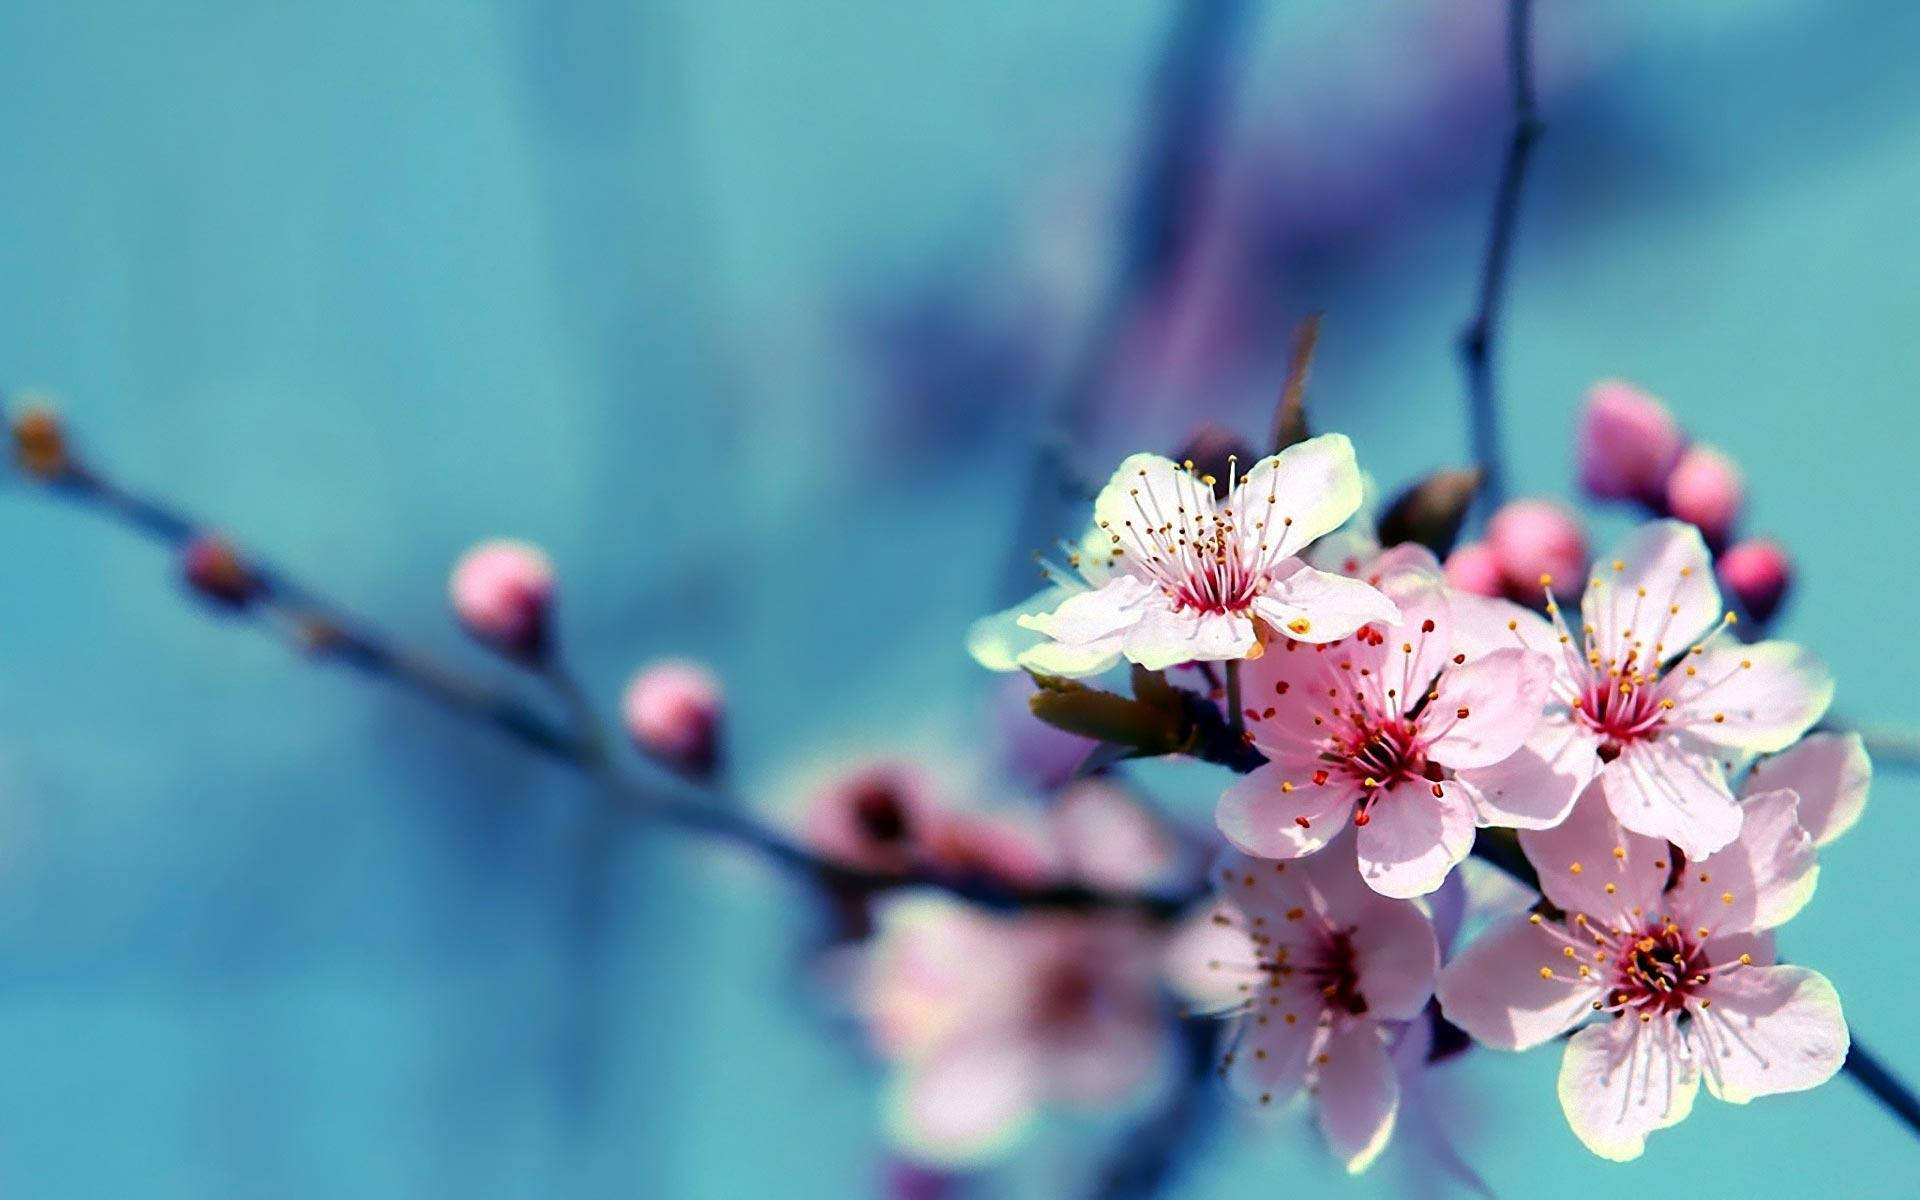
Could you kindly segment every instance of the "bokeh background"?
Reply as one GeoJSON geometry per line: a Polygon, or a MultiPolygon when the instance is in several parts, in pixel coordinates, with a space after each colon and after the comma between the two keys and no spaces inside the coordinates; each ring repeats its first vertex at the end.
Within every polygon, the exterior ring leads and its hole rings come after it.
{"type": "MultiPolygon", "coordinates": [[[[472,540],[507,533],[545,544],[562,569],[567,646],[603,706],[636,663],[663,652],[708,657],[729,679],[738,781],[772,811],[803,766],[881,746],[961,750],[978,736],[988,681],[960,649],[965,623],[1006,596],[1020,484],[1044,402],[1071,368],[1110,284],[1177,4],[422,0],[283,5],[16,0],[0,10],[0,378],[53,391],[94,455],[226,527],[408,637],[486,668],[443,613],[446,566],[472,540]]],[[[579,781],[403,695],[309,665],[182,598],[162,553],[9,479],[0,500],[0,1091],[0,1193],[21,1196],[794,1196],[868,1195],[880,1179],[874,1069],[823,1012],[795,955],[804,914],[787,882],[671,835],[606,830],[579,781]]],[[[1748,471],[1751,527],[1783,538],[1803,573],[1783,629],[1831,659],[1847,715],[1915,724],[1913,451],[1920,320],[1920,6],[1838,0],[1540,3],[1537,20],[1545,135],[1526,202],[1499,358],[1515,487],[1570,499],[1570,415],[1588,383],[1615,374],[1646,384],[1748,471]]],[[[1199,418],[1263,426],[1296,317],[1328,313],[1311,399],[1319,423],[1348,430],[1384,487],[1467,456],[1452,338],[1468,310],[1506,119],[1495,0],[1230,5],[1177,268],[1137,310],[1078,439],[1088,471],[1138,446],[1171,448],[1199,418]]],[[[1556,1110],[1553,1056],[1476,1052],[1447,1070],[1460,1146],[1498,1192],[1910,1195],[1920,1147],[1848,1082],[1738,1110],[1708,1102],[1626,1168],[1587,1158],[1556,1110]]],[[[1828,853],[1820,893],[1782,948],[1834,978],[1856,1027],[1908,1078],[1920,1078],[1915,941],[1900,909],[1919,826],[1912,779],[1884,768],[1862,829],[1828,853]]],[[[1301,1124],[1254,1134],[1229,1122],[1182,1175],[1183,1196],[1396,1194],[1426,1182],[1393,1149],[1369,1176],[1346,1180],[1301,1124]]],[[[1042,1142],[996,1182],[1005,1194],[1056,1195],[1081,1164],[1042,1142]]],[[[1213,781],[1191,775],[1167,799],[1204,820],[1213,781]]]]}

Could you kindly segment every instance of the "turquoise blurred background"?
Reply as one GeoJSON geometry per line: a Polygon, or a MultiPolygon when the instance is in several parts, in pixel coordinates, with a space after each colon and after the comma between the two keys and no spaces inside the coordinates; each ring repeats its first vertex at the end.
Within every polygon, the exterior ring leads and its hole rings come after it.
{"type": "MultiPolygon", "coordinates": [[[[415,640],[488,670],[443,612],[446,567],[474,539],[507,533],[541,542],[561,568],[566,645],[605,708],[636,663],[666,652],[708,657],[728,679],[740,783],[772,811],[799,765],[882,745],[968,746],[989,684],[960,649],[966,621],[999,603],[1032,428],[1103,288],[1143,126],[1142,103],[1178,4],[461,0],[281,4],[19,0],[0,9],[0,381],[54,393],[89,451],[415,640]]],[[[403,695],[296,659],[182,598],[160,551],[9,479],[0,489],[0,647],[0,1193],[12,1196],[857,1196],[881,1184],[875,1071],[830,1022],[795,961],[805,914],[787,882],[670,834],[606,833],[577,780],[403,695]]],[[[1570,414],[1587,384],[1613,374],[1647,385],[1748,472],[1751,527],[1784,539],[1802,571],[1783,629],[1829,657],[1854,720],[1915,725],[1914,385],[1920,377],[1920,5],[1819,0],[1537,5],[1545,135],[1527,197],[1499,357],[1514,485],[1570,499],[1570,414]]],[[[1311,402],[1388,488],[1466,454],[1453,336],[1468,310],[1506,121],[1495,0],[1383,0],[1373,5],[1249,4],[1234,19],[1198,263],[1155,312],[1171,331],[1108,381],[1081,460],[1098,473],[1123,449],[1172,446],[1200,418],[1263,425],[1295,317],[1327,311],[1311,402]]],[[[1707,1102],[1625,1168],[1586,1157],[1557,1112],[1553,1055],[1476,1052],[1443,1071],[1460,1148],[1501,1195],[1914,1195],[1920,1146],[1848,1081],[1739,1109],[1707,1102]]],[[[1912,778],[1886,768],[1862,827],[1828,854],[1819,897],[1782,935],[1783,952],[1832,976],[1858,1032],[1910,1079],[1920,1079],[1915,939],[1896,910],[1919,826],[1912,778]]],[[[1299,1122],[1257,1132],[1230,1121],[1181,1176],[1181,1196],[1390,1195],[1436,1183],[1401,1147],[1348,1181],[1299,1122]]],[[[1008,1195],[1070,1194],[1084,1160],[1038,1143],[996,1182],[1008,1195]]],[[[1216,781],[1193,773],[1169,790],[1180,811],[1204,819],[1216,781]]]]}

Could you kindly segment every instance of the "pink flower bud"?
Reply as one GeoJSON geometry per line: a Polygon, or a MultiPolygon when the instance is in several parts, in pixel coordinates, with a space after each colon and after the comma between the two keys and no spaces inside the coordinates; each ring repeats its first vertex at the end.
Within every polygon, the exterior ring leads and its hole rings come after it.
{"type": "Polygon", "coordinates": [[[260,581],[232,546],[216,536],[203,535],[190,542],[183,552],[181,569],[185,581],[198,595],[226,607],[243,608],[261,593],[260,581]]]}
{"type": "Polygon", "coordinates": [[[1498,561],[1503,583],[1509,595],[1537,597],[1545,579],[1551,579],[1553,592],[1563,597],[1577,594],[1583,584],[1588,550],[1578,517],[1552,501],[1526,498],[1508,503],[1495,513],[1488,526],[1487,543],[1498,561]]]}
{"type": "Polygon", "coordinates": [[[809,798],[801,815],[803,841],[825,857],[849,866],[876,871],[902,873],[921,858],[921,846],[942,805],[933,782],[918,768],[907,762],[885,760],[865,763],[833,779],[809,798]]]}
{"type": "Polygon", "coordinates": [[[457,562],[450,580],[450,599],[457,616],[471,635],[508,653],[525,658],[538,657],[546,648],[554,584],[552,566],[543,552],[528,543],[496,539],[476,545],[457,562]]]}
{"type": "Polygon", "coordinates": [[[1666,480],[1681,456],[1685,440],[1671,413],[1660,401],[1624,381],[1608,380],[1595,384],[1588,392],[1576,439],[1579,471],[1584,488],[1597,498],[1636,499],[1658,508],[1666,480]]]}
{"type": "Polygon", "coordinates": [[[1757,623],[1764,623],[1777,613],[1791,586],[1793,571],[1790,558],[1778,543],[1769,539],[1751,539],[1737,544],[1720,556],[1716,570],[1723,585],[1737,597],[1743,609],[1757,623]]]}
{"type": "Polygon", "coordinates": [[[1739,470],[1728,457],[1709,446],[1695,446],[1688,449],[1668,479],[1666,486],[1667,507],[1672,516],[1696,525],[1711,545],[1724,545],[1740,514],[1744,498],[1744,484],[1739,470]]]}
{"type": "Polygon", "coordinates": [[[645,667],[633,677],[624,694],[623,713],[628,734],[644,752],[692,775],[710,774],[719,759],[722,691],[716,678],[702,665],[688,661],[663,661],[645,667]]]}
{"type": "Polygon", "coordinates": [[[1498,556],[1484,543],[1474,542],[1458,545],[1447,558],[1444,565],[1445,578],[1451,586],[1461,591],[1482,596],[1497,597],[1504,594],[1502,575],[1498,556]]]}

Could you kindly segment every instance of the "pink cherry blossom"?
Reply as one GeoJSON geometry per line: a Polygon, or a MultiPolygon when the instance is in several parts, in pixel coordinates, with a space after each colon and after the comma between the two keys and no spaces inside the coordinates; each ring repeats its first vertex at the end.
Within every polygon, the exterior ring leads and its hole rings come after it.
{"type": "Polygon", "coordinates": [[[554,589],[554,571],[545,554],[533,545],[513,540],[493,540],[476,545],[457,562],[449,582],[450,601],[459,619],[472,636],[514,654],[532,656],[544,650],[554,589]]]}
{"type": "Polygon", "coordinates": [[[1417,903],[1382,897],[1360,883],[1351,835],[1305,862],[1287,863],[1229,855],[1218,870],[1220,900],[1203,920],[1183,930],[1168,950],[1169,975],[1194,1004],[1232,1020],[1222,1071],[1231,1091],[1247,1103],[1278,1106],[1304,1090],[1313,1093],[1319,1124],[1330,1147],[1352,1172],[1364,1169],[1387,1144],[1399,1109],[1400,1087],[1388,1046],[1404,1022],[1421,1015],[1431,993],[1439,958],[1433,927],[1417,903]]]}
{"type": "Polygon", "coordinates": [[[1543,576],[1555,579],[1558,587],[1572,586],[1588,565],[1586,537],[1577,518],[1562,505],[1545,499],[1519,499],[1502,506],[1488,522],[1487,543],[1497,558],[1504,590],[1510,595],[1536,595],[1543,576]]]}
{"type": "Polygon", "coordinates": [[[1631,384],[1613,379],[1595,384],[1588,393],[1577,433],[1577,449],[1581,481],[1589,493],[1603,499],[1635,499],[1656,506],[1663,498],[1666,481],[1683,452],[1684,438],[1672,415],[1660,401],[1631,384]]]}
{"type": "Polygon", "coordinates": [[[1737,466],[1724,454],[1710,446],[1694,445],[1687,450],[1668,478],[1666,485],[1666,508],[1672,516],[1696,525],[1714,546],[1723,546],[1739,516],[1744,499],[1744,483],[1737,466]]]}
{"type": "Polygon", "coordinates": [[[1782,789],[1750,797],[1738,839],[1698,861],[1681,857],[1666,842],[1630,833],[1613,817],[1620,798],[1600,795],[1634,783],[1625,777],[1596,780],[1561,827],[1519,834],[1548,898],[1567,914],[1563,920],[1515,916],[1496,924],[1442,971],[1437,992],[1446,1017],[1485,1044],[1520,1051],[1577,1028],[1565,1051],[1559,1082],[1560,1103],[1575,1134],[1597,1155],[1621,1161],[1639,1156],[1647,1134],[1686,1118],[1703,1077],[1709,1092],[1732,1103],[1817,1086],[1838,1071],[1850,1043],[1837,996],[1825,977],[1804,968],[1774,964],[1771,930],[1797,912],[1812,892],[1817,870],[1812,842],[1795,818],[1796,796],[1782,789]]]}
{"type": "Polygon", "coordinates": [[[622,713],[628,733],[638,747],[664,762],[696,775],[712,771],[718,757],[721,697],[719,680],[702,664],[689,661],[663,661],[649,665],[634,675],[623,696],[622,713]]]}
{"type": "Polygon", "coordinates": [[[1832,695],[1832,680],[1817,657],[1800,646],[1773,640],[1744,645],[1727,635],[1707,549],[1694,527],[1664,519],[1641,525],[1596,566],[1582,599],[1582,625],[1577,633],[1567,626],[1556,603],[1548,602],[1550,622],[1515,604],[1457,595],[1463,644],[1483,650],[1518,646],[1550,654],[1557,664],[1547,719],[1523,751],[1496,765],[1461,772],[1462,779],[1496,805],[1522,798],[1571,800],[1596,773],[1624,784],[1607,790],[1619,822],[1632,831],[1671,841],[1696,858],[1726,846],[1739,832],[1740,813],[1727,782],[1722,756],[1778,751],[1793,742],[1825,712],[1832,695]]]}
{"type": "Polygon", "coordinates": [[[1090,777],[1067,785],[1054,797],[1049,812],[1049,823],[1063,876],[1094,888],[1113,892],[1150,891],[1164,882],[1181,860],[1181,843],[1140,799],[1115,780],[1090,777]]]}
{"type": "Polygon", "coordinates": [[[1499,557],[1489,545],[1479,542],[1458,545],[1446,558],[1444,571],[1449,586],[1467,593],[1491,597],[1502,596],[1505,591],[1505,579],[1499,557]]]}
{"type": "Polygon", "coordinates": [[[1217,823],[1227,838],[1246,853],[1289,860],[1320,850],[1351,819],[1358,829],[1358,861],[1369,885],[1388,896],[1409,897],[1434,891],[1471,847],[1476,822],[1515,825],[1552,823],[1563,816],[1571,795],[1538,805],[1530,795],[1485,797],[1449,770],[1494,765],[1523,746],[1540,723],[1554,667],[1544,655],[1516,647],[1470,657],[1454,650],[1452,604],[1439,576],[1427,569],[1399,569],[1382,576],[1379,586],[1403,614],[1403,625],[1393,632],[1367,625],[1349,640],[1312,646],[1289,639],[1243,669],[1245,716],[1252,742],[1271,760],[1230,787],[1217,805],[1217,823]]]}
{"type": "Polygon", "coordinates": [[[873,871],[903,873],[923,858],[928,826],[941,819],[942,803],[937,785],[924,769],[904,760],[884,759],[861,763],[830,778],[809,795],[800,814],[801,837],[816,852],[845,865],[873,871]]]}
{"type": "Polygon", "coordinates": [[[1137,454],[1124,461],[1095,503],[1097,542],[1075,554],[1069,566],[1015,623],[1047,639],[1010,656],[990,634],[1002,626],[977,627],[970,637],[977,658],[994,666],[1005,660],[1038,671],[1067,675],[1096,674],[1124,658],[1153,670],[1191,661],[1239,659],[1257,654],[1268,639],[1285,634],[1310,643],[1336,640],[1369,622],[1392,622],[1397,616],[1391,604],[1372,587],[1309,566],[1297,556],[1312,542],[1349,519],[1361,500],[1361,483],[1351,444],[1343,435],[1329,434],[1308,440],[1255,464],[1243,476],[1230,474],[1224,499],[1215,499],[1214,480],[1157,455],[1137,454]]]}
{"type": "Polygon", "coordinates": [[[1128,1104],[1150,1088],[1165,1063],[1165,1024],[1158,979],[1159,943],[1147,926],[1127,917],[1070,915],[999,916],[939,896],[916,894],[893,900],[882,909],[861,985],[860,1006],[875,1050],[897,1066],[886,1104],[888,1131],[905,1153],[920,1161],[948,1166],[977,1165],[1008,1149],[1043,1106],[1108,1107],[1128,1104]]]}

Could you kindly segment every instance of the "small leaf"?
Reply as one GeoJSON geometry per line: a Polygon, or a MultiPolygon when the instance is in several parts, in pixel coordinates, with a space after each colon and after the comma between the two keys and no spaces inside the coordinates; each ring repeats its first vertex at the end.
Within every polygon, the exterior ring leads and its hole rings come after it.
{"type": "Polygon", "coordinates": [[[1419,543],[1443,558],[1454,545],[1480,482],[1480,473],[1474,469],[1443,469],[1410,486],[1394,499],[1379,521],[1378,531],[1381,545],[1390,546],[1411,542],[1419,543]]]}
{"type": "Polygon", "coordinates": [[[1304,405],[1304,393],[1320,331],[1321,315],[1316,313],[1307,317],[1294,331],[1288,370],[1277,407],[1274,429],[1272,452],[1276,453],[1309,438],[1311,433],[1304,405]]]}
{"type": "Polygon", "coordinates": [[[1156,673],[1138,672],[1136,682],[1144,682],[1148,690],[1145,697],[1128,697],[1087,686],[1071,679],[1033,674],[1038,690],[1029,698],[1030,708],[1038,718],[1062,730],[1127,748],[1131,756],[1151,756],[1182,752],[1189,744],[1191,732],[1185,694],[1165,683],[1156,673]]]}

